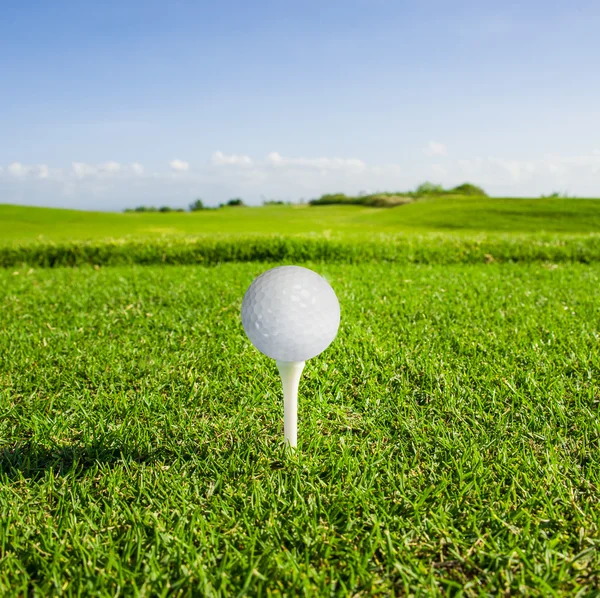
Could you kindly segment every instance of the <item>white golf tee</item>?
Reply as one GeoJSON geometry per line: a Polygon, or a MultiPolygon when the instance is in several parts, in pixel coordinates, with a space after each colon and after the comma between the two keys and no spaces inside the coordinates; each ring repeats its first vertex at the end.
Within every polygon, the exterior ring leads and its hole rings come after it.
{"type": "Polygon", "coordinates": [[[282,381],[284,404],[284,434],[286,445],[293,449],[297,448],[297,418],[298,390],[300,378],[305,365],[304,361],[295,362],[277,361],[277,365],[282,381]]]}

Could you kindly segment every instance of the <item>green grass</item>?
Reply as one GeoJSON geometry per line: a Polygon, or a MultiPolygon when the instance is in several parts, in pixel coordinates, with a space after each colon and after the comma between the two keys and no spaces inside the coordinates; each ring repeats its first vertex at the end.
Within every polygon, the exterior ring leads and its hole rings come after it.
{"type": "Polygon", "coordinates": [[[368,239],[330,238],[321,236],[288,236],[270,235],[238,236],[232,235],[147,238],[54,243],[46,242],[0,245],[0,268],[77,266],[86,265],[102,266],[167,264],[174,265],[259,261],[263,262],[292,261],[320,261],[350,263],[381,262],[437,264],[499,262],[600,262],[600,234],[576,235],[484,235],[468,236],[439,233],[424,235],[409,234],[395,235],[373,235],[368,239]]]}
{"type": "Polygon", "coordinates": [[[340,298],[343,319],[338,338],[324,354],[308,362],[301,385],[299,456],[286,459],[282,449],[282,406],[275,364],[251,348],[240,327],[239,308],[244,289],[266,265],[249,263],[202,267],[128,267],[0,271],[0,595],[44,595],[322,595],[459,594],[597,595],[600,588],[600,394],[600,265],[481,264],[477,265],[319,264],[311,266],[327,276],[340,298]]]}
{"type": "Polygon", "coordinates": [[[233,208],[181,214],[130,213],[126,214],[81,212],[9,206],[0,206],[0,268],[94,265],[207,264],[249,261],[276,262],[281,260],[342,262],[389,261],[400,263],[479,263],[490,260],[505,261],[600,262],[600,200],[547,199],[543,200],[445,198],[420,201],[410,205],[391,209],[367,208],[356,206],[273,206],[254,208],[233,208]]]}
{"type": "Polygon", "coordinates": [[[190,213],[108,213],[50,209],[5,205],[0,205],[0,240],[4,242],[95,240],[107,238],[140,237],[154,237],[168,235],[231,235],[268,234],[303,235],[312,234],[364,239],[380,233],[419,233],[447,231],[470,234],[479,232],[496,233],[579,233],[600,232],[600,200],[568,199],[501,199],[479,198],[444,198],[421,201],[395,208],[369,208],[357,206],[271,206],[255,208],[231,208],[190,213]]]}

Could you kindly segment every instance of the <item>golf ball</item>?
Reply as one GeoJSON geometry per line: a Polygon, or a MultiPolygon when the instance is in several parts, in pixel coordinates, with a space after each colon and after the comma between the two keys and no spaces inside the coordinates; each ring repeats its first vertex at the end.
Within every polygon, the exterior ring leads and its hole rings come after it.
{"type": "Polygon", "coordinates": [[[340,320],[340,306],[334,291],[325,279],[310,269],[297,266],[281,266],[269,270],[258,276],[249,287],[243,299],[242,308],[242,321],[245,332],[255,347],[267,356],[280,361],[304,361],[318,355],[327,348],[336,337],[340,320]]]}

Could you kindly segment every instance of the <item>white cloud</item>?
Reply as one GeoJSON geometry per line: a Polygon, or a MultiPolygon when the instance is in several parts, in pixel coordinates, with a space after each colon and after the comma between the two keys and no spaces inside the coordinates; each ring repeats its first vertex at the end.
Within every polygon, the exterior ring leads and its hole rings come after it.
{"type": "Polygon", "coordinates": [[[597,168],[600,164],[600,151],[595,150],[589,155],[581,155],[569,157],[551,156],[547,157],[546,160],[553,163],[561,164],[571,166],[597,168]]]}
{"type": "Polygon", "coordinates": [[[120,164],[114,161],[109,161],[101,164],[90,164],[82,162],[72,162],[72,169],[76,177],[80,179],[83,179],[87,177],[99,177],[116,175],[120,172],[122,168],[120,164]]]}
{"type": "Polygon", "coordinates": [[[536,195],[558,189],[567,190],[571,194],[586,196],[600,196],[600,154],[593,152],[589,154],[572,156],[550,155],[535,159],[511,159],[495,157],[462,159],[449,165],[449,176],[454,182],[462,178],[483,186],[493,194],[536,195]]]}
{"type": "Polygon", "coordinates": [[[233,154],[228,155],[216,150],[211,156],[210,165],[219,166],[245,167],[244,171],[239,171],[237,175],[262,180],[267,176],[269,170],[276,169],[280,171],[294,171],[298,169],[309,170],[322,174],[332,171],[360,172],[367,168],[364,161],[352,158],[322,157],[316,158],[294,157],[284,157],[278,152],[272,152],[267,155],[264,160],[253,160],[250,156],[233,154]],[[251,170],[246,167],[252,166],[251,170]]]}
{"type": "Polygon", "coordinates": [[[114,161],[110,161],[105,163],[98,166],[98,170],[100,174],[114,174],[118,173],[121,169],[120,164],[114,161]]]}
{"type": "Polygon", "coordinates": [[[429,141],[429,142],[424,150],[425,155],[430,156],[447,156],[447,148],[445,144],[439,142],[433,141],[429,141]]]}
{"type": "Polygon", "coordinates": [[[13,162],[7,166],[7,173],[17,178],[22,179],[29,177],[44,179],[48,178],[50,174],[50,168],[45,164],[29,165],[18,162],[13,162]]]}
{"type": "Polygon", "coordinates": [[[326,157],[314,158],[290,158],[284,157],[277,152],[270,152],[266,158],[266,164],[278,167],[292,167],[311,168],[319,170],[362,170],[366,168],[366,163],[360,159],[330,158],[326,157]]]}
{"type": "Polygon", "coordinates": [[[72,162],[72,168],[74,173],[77,178],[83,178],[92,175],[96,172],[94,167],[85,163],[77,162],[72,162]]]}
{"type": "Polygon", "coordinates": [[[178,159],[173,159],[173,160],[169,162],[171,169],[177,172],[184,172],[189,170],[189,162],[178,159]]]}
{"type": "Polygon", "coordinates": [[[220,151],[215,151],[212,155],[211,160],[212,164],[219,165],[252,165],[253,161],[249,156],[245,155],[227,155],[220,151]]]}
{"type": "Polygon", "coordinates": [[[28,174],[29,168],[19,162],[14,162],[7,166],[7,172],[16,177],[23,177],[28,174]]]}
{"type": "Polygon", "coordinates": [[[266,160],[268,163],[277,164],[282,164],[283,162],[283,157],[277,152],[272,152],[267,155],[266,160]]]}
{"type": "Polygon", "coordinates": [[[470,176],[480,176],[495,172],[509,181],[519,182],[535,176],[560,175],[574,176],[576,174],[594,174],[600,172],[600,154],[593,153],[588,155],[570,156],[549,155],[537,160],[519,160],[494,157],[465,159],[456,160],[457,171],[470,176]]]}
{"type": "Polygon", "coordinates": [[[144,168],[140,163],[136,162],[133,162],[130,167],[133,173],[140,176],[144,174],[144,168]]]}

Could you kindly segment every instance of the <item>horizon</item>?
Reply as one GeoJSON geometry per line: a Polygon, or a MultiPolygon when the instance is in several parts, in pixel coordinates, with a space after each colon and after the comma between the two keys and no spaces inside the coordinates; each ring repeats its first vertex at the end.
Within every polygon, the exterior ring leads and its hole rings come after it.
{"type": "Polygon", "coordinates": [[[572,7],[568,2],[491,5],[465,1],[449,6],[437,0],[399,5],[389,0],[291,4],[262,0],[251,6],[237,0],[225,6],[182,1],[172,5],[134,0],[124,5],[112,0],[100,6],[81,6],[71,0],[62,0],[50,6],[38,1],[7,7],[0,28],[0,129],[4,143],[0,148],[0,203],[96,211],[120,211],[141,205],[185,208],[198,197],[209,207],[239,196],[249,205],[259,205],[266,199],[298,203],[332,192],[354,195],[414,188],[425,180],[451,188],[466,181],[479,185],[492,197],[535,198],[556,192],[591,199],[600,195],[600,81],[591,77],[598,57],[596,30],[600,6],[588,0],[572,7]]]}

